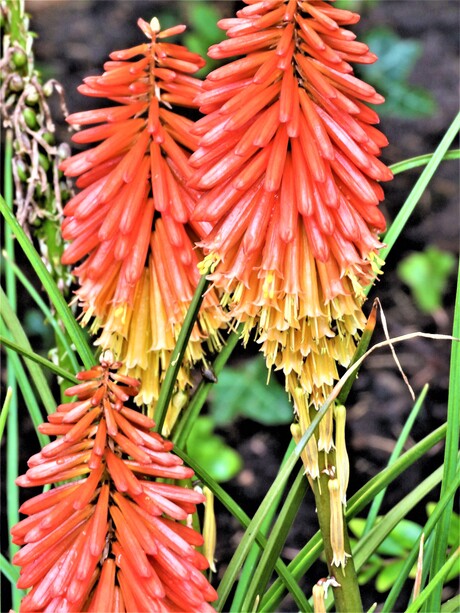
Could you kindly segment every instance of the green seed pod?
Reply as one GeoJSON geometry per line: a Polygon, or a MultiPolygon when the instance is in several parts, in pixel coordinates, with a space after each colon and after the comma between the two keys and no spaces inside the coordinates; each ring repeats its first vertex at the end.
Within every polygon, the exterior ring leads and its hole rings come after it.
{"type": "Polygon", "coordinates": [[[39,162],[42,167],[45,171],[46,173],[49,169],[50,165],[50,161],[48,157],[44,154],[43,153],[39,153],[39,162]]]}
{"type": "Polygon", "coordinates": [[[32,109],[28,108],[24,110],[22,114],[26,124],[30,129],[34,130],[38,128],[38,124],[36,114],[32,109]]]}
{"type": "Polygon", "coordinates": [[[26,182],[28,178],[28,168],[24,161],[22,159],[18,159],[16,162],[16,168],[17,174],[19,178],[22,182],[26,182]]]}
{"type": "Polygon", "coordinates": [[[44,132],[43,134],[43,138],[46,143],[50,145],[54,145],[55,143],[55,138],[53,133],[51,132],[44,132]]]}
{"type": "Polygon", "coordinates": [[[26,53],[22,50],[15,50],[12,56],[12,61],[15,68],[21,68],[27,64],[27,57],[26,53]]]}

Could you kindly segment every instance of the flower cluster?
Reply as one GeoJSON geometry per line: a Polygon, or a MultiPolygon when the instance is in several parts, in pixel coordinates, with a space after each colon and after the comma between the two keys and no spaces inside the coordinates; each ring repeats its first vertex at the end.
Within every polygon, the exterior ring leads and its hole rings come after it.
{"type": "MultiPolygon", "coordinates": [[[[211,230],[210,223],[190,220],[198,194],[189,185],[193,172],[188,163],[190,152],[196,150],[198,139],[191,132],[193,121],[172,111],[172,106],[196,108],[195,99],[203,83],[190,75],[203,66],[204,60],[182,46],[165,42],[164,38],[182,32],[186,26],[178,26],[161,32],[157,19],[148,24],[140,18],[138,24],[150,41],[135,47],[112,53],[102,75],[86,78],[78,90],[86,96],[103,97],[116,102],[117,106],[71,114],[67,120],[73,126],[93,125],[72,136],[75,143],[100,143],[62,162],[61,168],[68,177],[78,177],[75,184],[81,191],[65,206],[62,230],[65,239],[72,241],[64,253],[63,262],[72,265],[84,259],[74,270],[80,286],[77,293],[84,311],[84,324],[94,317],[92,332],[102,330],[97,342],[104,348],[110,348],[124,364],[124,372],[143,381],[137,401],[151,405],[157,398],[163,373],[167,366],[189,304],[199,280],[198,263],[201,255],[193,245],[211,230]]],[[[189,383],[189,365],[203,358],[202,342],[206,342],[211,350],[221,346],[218,330],[225,318],[214,290],[206,294],[198,320],[194,328],[178,383],[181,389],[189,383]]]]}
{"type": "Polygon", "coordinates": [[[219,21],[229,38],[209,49],[210,58],[240,57],[210,73],[197,97],[204,116],[192,129],[201,141],[189,161],[196,171],[187,185],[203,192],[191,218],[213,224],[213,231],[200,242],[208,261],[218,263],[211,279],[224,292],[223,303],[229,306],[232,317],[244,323],[244,339],[255,328],[269,367],[283,369],[287,377],[287,388],[295,399],[298,385],[316,407],[321,404],[337,377],[336,364],[347,365],[354,351],[356,339],[365,322],[362,311],[363,289],[378,271],[378,233],[385,228],[384,217],[377,207],[384,194],[379,182],[389,180],[393,174],[376,158],[388,141],[374,126],[379,116],[366,105],[382,103],[383,99],[373,88],[353,75],[352,63],[371,63],[377,58],[343,26],[357,22],[360,16],[321,0],[248,0],[234,18],[219,21]]]}
{"type": "Polygon", "coordinates": [[[82,382],[68,389],[65,394],[78,397],[76,401],[61,404],[38,429],[44,433],[58,437],[29,459],[29,470],[17,479],[17,484],[25,488],[57,483],[54,488],[30,499],[19,510],[28,516],[12,529],[14,543],[23,546],[12,562],[22,567],[17,588],[32,588],[21,604],[21,611],[201,611],[214,611],[208,603],[218,597],[201,571],[209,566],[206,558],[194,548],[203,544],[202,536],[183,523],[205,499],[202,494],[182,486],[167,484],[164,479],[189,479],[193,474],[171,450],[173,445],[151,430],[154,424],[150,418],[126,406],[126,401],[138,393],[139,382],[118,372],[121,363],[114,362],[109,352],[104,353],[100,365],[77,375],[82,382]]]}

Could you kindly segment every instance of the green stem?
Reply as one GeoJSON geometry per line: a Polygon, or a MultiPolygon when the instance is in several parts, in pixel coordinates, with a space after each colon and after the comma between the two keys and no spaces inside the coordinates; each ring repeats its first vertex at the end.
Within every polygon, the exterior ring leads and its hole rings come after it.
{"type": "Polygon", "coordinates": [[[384,237],[385,247],[380,251],[379,256],[385,260],[411,215],[424,191],[428,185],[434,173],[447,152],[449,147],[454,139],[460,128],[460,112],[452,122],[441,141],[413,188],[401,210],[393,222],[390,228],[384,237]]]}
{"type": "MultiPolygon", "coordinates": [[[[252,604],[258,592],[252,595],[251,590],[255,583],[257,572],[260,568],[258,561],[261,555],[261,551],[258,545],[254,543],[245,561],[237,586],[231,609],[232,611],[247,610],[244,605],[252,604]]],[[[279,496],[266,516],[261,525],[260,531],[265,537],[267,535],[278,507],[283,492],[280,492],[279,496]]],[[[289,445],[281,464],[281,468],[285,463],[294,449],[295,445],[293,439],[289,445]]]]}
{"type": "MultiPolygon", "coordinates": [[[[393,164],[389,167],[392,171],[394,175],[399,174],[408,170],[422,166],[426,165],[430,161],[434,154],[430,152],[429,154],[425,154],[411,158],[393,164]]],[[[457,159],[460,157],[460,149],[453,149],[446,152],[442,157],[441,161],[445,161],[457,159]]]]}
{"type": "MultiPolygon", "coordinates": [[[[401,433],[390,456],[387,466],[390,466],[397,460],[401,453],[422,406],[429,388],[428,384],[426,384],[421,392],[408,417],[401,433]]],[[[371,530],[375,523],[386,492],[386,487],[375,497],[372,504],[367,517],[363,535],[364,536],[371,530]]]]}
{"type": "MultiPolygon", "coordinates": [[[[331,518],[330,497],[328,485],[330,477],[323,472],[327,466],[335,465],[334,453],[330,453],[326,458],[323,452],[319,455],[320,473],[319,479],[311,482],[314,494],[319,525],[323,541],[324,551],[330,576],[334,576],[340,587],[334,587],[333,592],[336,609],[338,613],[355,613],[362,612],[363,608],[353,556],[349,557],[345,567],[332,565],[333,551],[331,543],[331,518]]],[[[344,546],[345,552],[351,553],[350,543],[344,515],[342,508],[344,546]]]]}
{"type": "MultiPolygon", "coordinates": [[[[185,448],[188,436],[206,400],[208,395],[214,384],[203,379],[198,386],[197,389],[174,430],[172,438],[173,442],[180,447],[185,448]]],[[[213,362],[212,368],[217,377],[224,367],[235,347],[239,343],[241,328],[238,328],[230,333],[224,346],[213,362]]]]}
{"type": "MultiPolygon", "coordinates": [[[[17,353],[45,367],[58,376],[74,384],[80,382],[77,378],[66,370],[55,364],[49,360],[32,351],[27,349],[12,341],[6,337],[0,334],[0,343],[11,349],[17,353]]],[[[4,331],[2,327],[1,331],[4,331]]]]}
{"type": "Polygon", "coordinates": [[[201,278],[196,289],[188,310],[176,344],[171,356],[170,361],[155,409],[155,413],[156,431],[161,432],[177,378],[187,346],[188,342],[197,318],[200,307],[204,298],[204,294],[210,283],[205,276],[209,273],[207,271],[201,278]]]}
{"type": "MultiPolygon", "coordinates": [[[[13,364],[7,358],[7,385],[11,390],[12,395],[7,418],[6,463],[7,499],[7,516],[9,530],[19,521],[19,493],[15,481],[18,475],[19,455],[19,434],[18,413],[17,382],[13,364]]],[[[9,212],[13,210],[13,190],[12,161],[13,151],[12,140],[13,136],[11,130],[7,130],[5,141],[4,177],[5,202],[9,212]]],[[[5,266],[6,296],[13,312],[16,313],[17,307],[17,296],[15,275],[10,266],[5,266]]],[[[5,250],[11,262],[15,260],[13,236],[9,228],[5,226],[4,234],[5,250]]],[[[13,543],[10,531],[9,531],[9,548],[10,560],[18,549],[13,543]]],[[[17,591],[13,586],[12,591],[12,598],[14,609],[19,605],[19,599],[17,591]]]]}

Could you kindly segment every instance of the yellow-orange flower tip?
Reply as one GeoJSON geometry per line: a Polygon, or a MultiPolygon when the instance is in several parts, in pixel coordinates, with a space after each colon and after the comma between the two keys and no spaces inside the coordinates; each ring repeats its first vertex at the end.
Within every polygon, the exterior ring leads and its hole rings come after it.
{"type": "Polygon", "coordinates": [[[362,288],[375,278],[378,268],[379,233],[385,229],[385,220],[377,205],[384,198],[380,182],[392,179],[392,172],[377,158],[388,140],[372,125],[379,122],[377,113],[366,105],[382,103],[384,99],[370,86],[353,75],[352,63],[372,63],[377,57],[344,26],[357,22],[359,15],[322,0],[296,1],[275,0],[268,2],[250,2],[233,17],[219,22],[229,37],[209,50],[211,58],[241,57],[209,73],[197,99],[205,116],[192,129],[201,142],[188,161],[196,169],[187,185],[203,192],[191,217],[215,225],[199,245],[220,262],[211,277],[217,287],[224,291],[223,301],[236,319],[245,322],[244,338],[248,337],[249,329],[255,325],[269,365],[299,374],[304,390],[312,395],[312,404],[321,404],[337,376],[335,362],[347,364],[354,352],[355,340],[365,322],[360,308],[365,298],[362,288]]]}
{"type": "Polygon", "coordinates": [[[314,613],[326,613],[325,598],[325,593],[324,586],[319,582],[314,585],[312,590],[313,606],[314,613]]]}
{"type": "MultiPolygon", "coordinates": [[[[76,293],[84,312],[82,324],[92,321],[92,332],[101,334],[98,343],[102,348],[112,347],[124,364],[124,372],[143,381],[136,401],[150,405],[157,399],[159,386],[190,301],[200,276],[196,268],[203,254],[193,245],[211,229],[210,223],[189,220],[197,197],[196,191],[186,185],[193,172],[187,159],[197,145],[198,138],[191,133],[192,121],[176,112],[171,107],[197,107],[195,99],[203,83],[190,75],[203,66],[204,60],[182,46],[163,42],[164,37],[181,33],[183,25],[160,31],[158,20],[148,23],[141,19],[138,24],[151,42],[113,53],[101,76],[88,78],[80,89],[84,95],[106,97],[119,105],[72,114],[68,118],[69,123],[86,127],[72,137],[75,142],[94,146],[65,160],[60,167],[67,176],[77,177],[76,185],[82,190],[66,205],[62,232],[65,240],[70,241],[62,260],[69,265],[82,261],[74,270],[80,286],[76,293]]],[[[206,296],[179,381],[179,387],[189,384],[189,365],[203,354],[200,344],[204,341],[211,347],[220,347],[219,328],[225,326],[225,316],[213,289],[206,296]]]]}
{"type": "Polygon", "coordinates": [[[196,531],[182,524],[206,498],[195,490],[151,479],[188,479],[194,474],[178,457],[171,454],[172,444],[150,430],[155,422],[124,404],[137,393],[139,382],[119,373],[120,363],[114,361],[110,352],[104,352],[99,365],[77,375],[80,382],[65,393],[78,399],[60,405],[39,430],[58,437],[29,460],[29,470],[16,480],[19,486],[30,487],[53,484],[53,488],[30,499],[21,506],[20,512],[28,516],[12,528],[13,543],[23,546],[14,556],[13,563],[21,567],[18,589],[32,588],[22,601],[20,611],[70,610],[79,611],[213,611],[207,603],[216,599],[217,594],[200,571],[208,567],[207,559],[195,549],[203,545],[203,538],[196,531]]]}

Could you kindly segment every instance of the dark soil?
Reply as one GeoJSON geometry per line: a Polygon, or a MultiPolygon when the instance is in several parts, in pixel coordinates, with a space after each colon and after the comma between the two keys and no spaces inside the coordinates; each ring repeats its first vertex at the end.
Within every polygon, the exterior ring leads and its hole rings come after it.
{"type": "MultiPolygon", "coordinates": [[[[32,17],[30,27],[39,34],[35,46],[37,61],[47,76],[57,78],[64,86],[70,112],[93,107],[95,102],[76,94],[76,88],[84,76],[99,73],[102,64],[112,50],[132,46],[140,38],[135,23],[139,16],[149,19],[167,6],[169,12],[179,11],[177,22],[184,22],[187,3],[131,1],[51,0],[32,0],[25,4],[32,17]]],[[[391,163],[434,150],[458,110],[459,65],[458,60],[459,3],[455,0],[381,1],[363,16],[358,31],[363,32],[372,26],[385,24],[402,36],[419,40],[423,46],[423,54],[410,78],[412,85],[427,88],[436,100],[437,110],[433,116],[417,120],[385,118],[380,126],[391,142],[384,154],[384,162],[391,163]]],[[[391,337],[416,331],[451,334],[456,279],[451,278],[442,309],[433,316],[421,313],[407,288],[400,281],[395,271],[398,261],[410,252],[423,250],[429,244],[458,255],[459,248],[458,166],[455,162],[447,162],[440,167],[385,266],[385,273],[369,298],[380,298],[391,337]]],[[[350,495],[384,467],[413,403],[389,350],[385,349],[373,354],[365,363],[348,401],[349,454],[352,465],[350,495]]],[[[250,516],[254,513],[276,474],[290,437],[287,426],[267,428],[253,422],[241,420],[220,433],[244,457],[244,470],[225,487],[250,516]]],[[[450,343],[419,338],[397,346],[398,358],[416,394],[429,382],[430,390],[408,446],[438,427],[446,418],[450,343]]],[[[383,508],[384,513],[443,461],[440,445],[389,488],[383,508]]],[[[285,561],[291,560],[317,529],[313,498],[308,494],[282,553],[285,561]]],[[[218,508],[218,577],[222,576],[243,531],[225,510],[218,508]]],[[[398,176],[386,189],[387,198],[382,208],[388,220],[394,218],[421,172],[417,169],[398,176]]],[[[313,568],[303,586],[310,594],[313,583],[327,572],[323,563],[313,568]]],[[[367,586],[363,588],[364,605],[367,609],[375,601],[382,602],[382,596],[367,586]]],[[[236,2],[216,2],[223,15],[232,15],[236,2]]],[[[422,506],[409,517],[422,523],[427,519],[422,506]]],[[[286,599],[279,611],[295,610],[293,603],[286,599]]],[[[376,342],[384,338],[380,326],[375,335],[376,342]]],[[[437,499],[434,491],[429,499],[437,499]]]]}

